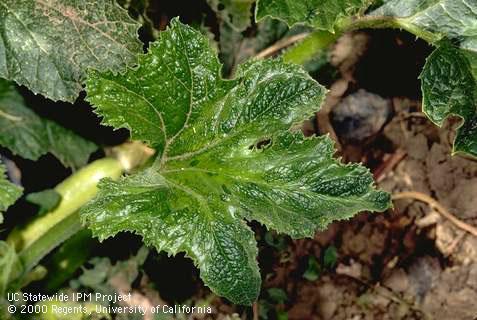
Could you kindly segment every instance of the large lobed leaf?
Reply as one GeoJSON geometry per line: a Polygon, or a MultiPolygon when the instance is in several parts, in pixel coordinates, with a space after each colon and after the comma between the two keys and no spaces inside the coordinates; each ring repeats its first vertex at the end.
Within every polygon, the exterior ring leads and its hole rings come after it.
{"type": "Polygon", "coordinates": [[[36,160],[41,156],[49,152],[56,156],[67,167],[78,168],[86,164],[91,153],[98,148],[95,144],[86,140],[81,137],[49,120],[41,118],[31,110],[25,106],[24,100],[16,90],[13,84],[0,78],[0,145],[9,149],[15,154],[27,159],[36,160]]]}
{"type": "Polygon", "coordinates": [[[161,34],[160,39],[152,44],[148,54],[140,56],[138,66],[121,76],[109,73],[91,72],[87,81],[88,100],[96,106],[96,112],[104,117],[103,122],[116,128],[125,127],[130,129],[133,138],[146,141],[158,150],[159,156],[150,168],[117,181],[103,180],[99,186],[99,196],[80,211],[82,218],[101,240],[123,231],[130,231],[141,235],[148,244],[172,254],[184,251],[200,269],[202,279],[214,292],[240,304],[251,304],[257,297],[260,286],[260,276],[256,260],[257,250],[254,234],[244,221],[256,220],[268,227],[295,237],[312,236],[316,229],[324,229],[332,220],[348,218],[360,210],[385,210],[389,205],[389,195],[372,189],[373,180],[367,169],[358,165],[343,165],[333,158],[333,145],[328,137],[304,138],[301,132],[291,132],[290,127],[306,119],[318,109],[326,91],[297,66],[285,64],[278,60],[253,61],[240,66],[233,80],[222,80],[218,59],[205,38],[191,28],[174,19],[169,29],[161,34]]]}
{"type": "Polygon", "coordinates": [[[466,153],[477,156],[477,54],[477,1],[461,0],[412,0],[408,1],[398,0],[390,0],[370,15],[375,16],[386,16],[395,19],[398,25],[402,26],[418,35],[422,33],[430,33],[439,41],[434,44],[438,47],[429,57],[421,75],[423,98],[423,110],[434,123],[441,126],[448,115],[456,115],[462,117],[465,121],[458,131],[454,144],[454,151],[466,153]]]}
{"type": "Polygon", "coordinates": [[[334,32],[336,26],[341,19],[345,19],[358,13],[362,12],[371,4],[372,0],[258,0],[256,7],[256,19],[259,20],[267,16],[279,19],[287,22],[290,26],[296,24],[304,24],[320,30],[325,30],[334,32]]]}
{"type": "Polygon", "coordinates": [[[0,163],[0,223],[3,223],[3,217],[2,213],[7,210],[7,208],[13,204],[22,194],[22,188],[14,184],[7,180],[5,167],[1,161],[0,163]]]}
{"type": "Polygon", "coordinates": [[[1,0],[0,5],[0,76],[26,86],[35,93],[39,93],[53,100],[63,100],[73,102],[81,90],[87,67],[102,70],[123,70],[127,64],[134,62],[135,56],[142,48],[137,36],[138,24],[128,17],[127,12],[118,6],[114,0],[1,0]]]}

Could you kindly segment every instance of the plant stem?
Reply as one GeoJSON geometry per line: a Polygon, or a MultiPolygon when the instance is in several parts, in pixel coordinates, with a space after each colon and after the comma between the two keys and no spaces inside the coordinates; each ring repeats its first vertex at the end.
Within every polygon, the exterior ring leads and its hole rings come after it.
{"type": "Polygon", "coordinates": [[[437,34],[430,32],[418,27],[413,24],[406,18],[401,18],[382,16],[365,16],[357,18],[353,19],[350,19],[341,23],[342,29],[346,31],[344,32],[368,28],[373,29],[383,29],[387,28],[392,29],[401,29],[413,34],[431,44],[441,40],[441,36],[437,34]]]}
{"type": "Polygon", "coordinates": [[[320,30],[316,30],[309,35],[302,41],[298,43],[283,54],[283,60],[286,62],[290,62],[303,65],[321,52],[327,48],[336,41],[340,34],[336,33],[335,34],[325,31],[320,30]]]}
{"type": "Polygon", "coordinates": [[[259,59],[266,58],[275,54],[279,51],[306,38],[309,34],[308,32],[304,32],[306,33],[301,33],[296,35],[284,38],[276,42],[272,45],[266,48],[255,55],[255,58],[259,59]]]}
{"type": "Polygon", "coordinates": [[[80,208],[97,194],[97,183],[104,178],[118,179],[124,172],[132,170],[144,164],[153,155],[154,151],[141,143],[137,142],[130,142],[113,148],[109,151],[114,157],[108,157],[94,161],[66,179],[54,189],[62,196],[60,204],[52,211],[33,220],[22,228],[15,229],[7,238],[7,242],[15,247],[23,267],[22,275],[13,281],[13,288],[20,289],[29,272],[34,268],[39,261],[60,244],[82,229],[79,213],[80,208]]]}
{"type": "Polygon", "coordinates": [[[36,266],[40,260],[60,244],[76,233],[82,228],[80,221],[79,211],[75,211],[74,213],[66,217],[58,223],[52,226],[49,231],[41,236],[28,247],[23,250],[19,253],[19,258],[24,268],[23,273],[24,275],[31,271],[36,266]]]}
{"type": "Polygon", "coordinates": [[[82,227],[79,214],[79,208],[94,197],[97,192],[97,185],[100,180],[107,177],[114,179],[119,178],[125,170],[120,161],[113,158],[103,158],[88,165],[69,177],[57,186],[55,189],[62,197],[60,204],[52,211],[33,220],[23,228],[16,229],[8,236],[7,241],[14,246],[18,253],[18,256],[23,268],[19,277],[13,280],[10,286],[12,289],[19,290],[23,285],[29,274],[42,258],[63,242],[79,231],[82,227]]]}
{"type": "Polygon", "coordinates": [[[119,178],[124,170],[121,162],[113,158],[103,158],[88,165],[69,177],[57,186],[55,190],[61,195],[62,199],[58,207],[52,211],[33,220],[23,228],[15,229],[6,240],[15,247],[17,251],[22,251],[27,249],[48,232],[55,226],[74,213],[83,205],[94,197],[97,192],[97,184],[102,178],[109,177],[113,179],[119,178]]]}
{"type": "Polygon", "coordinates": [[[372,29],[381,29],[385,28],[398,29],[402,29],[407,31],[431,44],[435,43],[441,40],[441,36],[417,27],[405,18],[401,18],[381,16],[365,16],[346,19],[341,20],[337,25],[335,33],[331,33],[327,31],[317,30],[313,32],[282,55],[285,61],[303,65],[317,55],[325,50],[340,37],[343,33],[356,30],[369,28],[372,29]]]}

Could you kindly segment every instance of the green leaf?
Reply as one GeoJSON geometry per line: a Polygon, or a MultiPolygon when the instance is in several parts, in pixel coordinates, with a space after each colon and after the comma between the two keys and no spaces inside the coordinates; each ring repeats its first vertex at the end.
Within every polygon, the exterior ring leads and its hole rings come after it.
{"type": "Polygon", "coordinates": [[[121,280],[122,285],[131,288],[131,286],[140,273],[140,267],[145,263],[146,259],[149,254],[149,249],[142,247],[138,250],[137,254],[124,261],[118,261],[113,265],[109,258],[99,257],[92,258],[88,263],[94,267],[88,269],[84,268],[82,274],[76,279],[71,281],[72,288],[77,288],[84,287],[105,294],[112,294],[116,293],[118,289],[112,284],[113,280],[121,280]]]}
{"type": "Polygon", "coordinates": [[[286,302],[288,299],[288,297],[286,293],[283,289],[279,288],[271,288],[267,290],[268,295],[269,295],[271,300],[276,303],[278,304],[282,304],[286,302]]]}
{"type": "Polygon", "coordinates": [[[86,164],[91,153],[97,149],[96,145],[78,136],[71,131],[62,127],[51,121],[41,118],[31,110],[25,106],[24,100],[16,90],[13,84],[0,78],[0,145],[9,149],[15,154],[30,160],[36,160],[41,156],[49,152],[56,156],[67,167],[78,168],[86,164]]]}
{"type": "Polygon", "coordinates": [[[333,33],[340,21],[354,15],[362,12],[371,4],[372,0],[258,0],[256,7],[256,19],[260,20],[268,16],[282,20],[291,26],[295,24],[304,24],[320,30],[326,30],[333,33]]]}
{"type": "MultiPolygon", "coordinates": [[[[477,157],[477,79],[471,70],[477,67],[477,64],[471,65],[471,61],[475,63],[477,59],[469,60],[463,50],[454,47],[450,45],[443,45],[435,50],[428,58],[424,68],[420,76],[423,95],[423,110],[430,119],[440,127],[449,115],[456,115],[462,117],[465,121],[462,126],[458,129],[454,144],[454,152],[462,152],[471,154],[477,157]]],[[[467,53],[470,54],[477,55],[477,53],[467,53]]]]}
{"type": "Polygon", "coordinates": [[[322,272],[321,267],[315,256],[309,256],[308,261],[307,269],[305,271],[302,277],[310,281],[314,281],[318,280],[322,272]]]}
{"type": "Polygon", "coordinates": [[[7,180],[5,167],[1,161],[0,163],[0,223],[3,223],[3,217],[2,212],[5,212],[9,206],[11,206],[22,194],[22,188],[14,184],[7,180]]]}
{"type": "Polygon", "coordinates": [[[251,25],[252,7],[255,0],[207,0],[209,5],[217,14],[221,19],[237,31],[242,31],[251,25]]]}
{"type": "Polygon", "coordinates": [[[141,52],[141,44],[137,38],[138,23],[130,18],[125,10],[120,7],[112,0],[1,0],[0,5],[0,76],[26,86],[35,93],[39,93],[53,100],[74,101],[81,90],[87,68],[118,71],[123,70],[127,64],[134,63],[136,54],[141,52]]]}
{"type": "Polygon", "coordinates": [[[287,65],[278,60],[253,61],[239,66],[235,80],[221,79],[221,67],[214,51],[210,49],[207,39],[191,28],[174,19],[169,29],[161,34],[160,39],[151,45],[149,54],[140,56],[138,66],[121,75],[91,71],[87,84],[88,100],[96,106],[96,112],[104,117],[103,122],[112,126],[129,128],[134,139],[146,140],[158,150],[158,157],[153,165],[145,170],[116,182],[109,180],[100,181],[98,197],[81,210],[82,218],[101,240],[123,231],[130,231],[141,235],[146,243],[171,254],[185,252],[201,270],[201,277],[212,290],[238,304],[251,304],[257,297],[260,287],[260,276],[256,260],[257,249],[254,235],[245,221],[256,220],[275,230],[296,237],[312,236],[317,228],[323,230],[332,220],[349,218],[360,210],[385,210],[389,205],[389,195],[372,189],[373,180],[367,169],[355,164],[343,165],[333,158],[333,144],[328,137],[306,138],[299,132],[291,132],[290,128],[308,118],[318,109],[326,91],[297,65],[287,65]]]}
{"type": "Polygon", "coordinates": [[[31,203],[39,206],[40,210],[39,211],[39,215],[51,211],[57,207],[61,200],[61,196],[58,192],[53,189],[48,189],[35,193],[31,193],[26,196],[26,200],[31,203]]]}
{"type": "Polygon", "coordinates": [[[337,261],[338,255],[336,248],[337,247],[331,246],[329,246],[325,251],[323,259],[323,263],[324,267],[330,269],[334,267],[337,261]]]}

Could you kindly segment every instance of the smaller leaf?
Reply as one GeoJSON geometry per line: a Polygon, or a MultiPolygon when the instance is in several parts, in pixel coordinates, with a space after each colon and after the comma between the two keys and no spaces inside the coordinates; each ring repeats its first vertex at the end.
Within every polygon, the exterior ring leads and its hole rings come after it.
{"type": "Polygon", "coordinates": [[[268,295],[269,295],[271,300],[276,303],[278,304],[282,304],[286,302],[288,299],[288,297],[286,293],[283,289],[279,288],[271,288],[267,290],[268,295]]]}
{"type": "Polygon", "coordinates": [[[26,200],[31,203],[39,206],[40,210],[39,211],[39,215],[50,211],[57,207],[61,200],[61,195],[56,191],[52,189],[49,189],[35,193],[31,193],[26,196],[26,200]]]}
{"type": "Polygon", "coordinates": [[[36,160],[46,153],[50,152],[61,161],[63,165],[76,169],[86,164],[91,153],[98,148],[95,144],[85,139],[49,120],[41,118],[26,106],[24,100],[16,90],[13,84],[0,78],[0,145],[9,149],[15,154],[30,160],[36,160]]]}
{"type": "Polygon", "coordinates": [[[433,43],[444,38],[455,40],[460,47],[475,51],[477,48],[477,43],[475,35],[477,25],[475,22],[477,18],[477,1],[459,0],[387,0],[382,6],[370,13],[370,16],[379,17],[390,17],[394,23],[422,38],[429,38],[433,43]]]}
{"type": "Polygon", "coordinates": [[[288,313],[286,311],[278,310],[277,313],[277,320],[288,320],[288,313]]]}
{"type": "Polygon", "coordinates": [[[22,188],[14,184],[7,180],[6,174],[6,170],[2,162],[0,162],[0,223],[3,223],[3,217],[2,212],[6,211],[8,207],[12,205],[22,194],[22,188]]]}
{"type": "Polygon", "coordinates": [[[286,238],[282,235],[278,235],[271,231],[267,231],[264,238],[265,238],[266,243],[271,246],[278,250],[284,250],[287,246],[287,242],[286,238]]]}
{"type": "Polygon", "coordinates": [[[319,263],[315,257],[313,256],[309,256],[308,261],[308,265],[306,270],[303,275],[303,279],[304,278],[310,281],[315,281],[320,278],[321,272],[321,267],[319,263]]]}
{"type": "Polygon", "coordinates": [[[334,267],[337,261],[338,256],[337,252],[336,247],[332,246],[329,246],[325,251],[323,259],[323,264],[325,268],[330,269],[334,267]]]}
{"type": "Polygon", "coordinates": [[[133,256],[126,260],[117,262],[113,265],[109,258],[97,257],[91,259],[89,263],[94,267],[90,269],[83,269],[83,273],[76,280],[70,281],[73,288],[85,287],[104,294],[112,294],[118,290],[112,284],[111,279],[120,279],[125,286],[130,286],[139,275],[140,269],[149,254],[149,250],[145,247],[141,247],[135,256],[133,256]]]}
{"type": "Polygon", "coordinates": [[[477,64],[470,64],[477,61],[477,58],[469,61],[468,57],[477,56],[477,54],[472,53],[468,53],[449,44],[443,44],[432,53],[428,58],[420,76],[423,96],[423,112],[437,125],[441,126],[446,118],[451,115],[455,115],[463,118],[465,122],[458,130],[454,145],[454,152],[465,152],[477,156],[477,82],[473,70],[477,68],[477,64]]]}

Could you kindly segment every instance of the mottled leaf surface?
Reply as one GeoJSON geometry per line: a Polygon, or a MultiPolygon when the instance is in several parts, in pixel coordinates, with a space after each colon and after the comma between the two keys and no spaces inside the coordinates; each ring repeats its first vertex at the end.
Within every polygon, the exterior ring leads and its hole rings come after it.
{"type": "Polygon", "coordinates": [[[91,153],[98,148],[95,144],[84,139],[70,131],[47,119],[43,119],[26,107],[23,99],[16,89],[13,84],[0,78],[0,145],[9,149],[15,154],[27,159],[36,160],[41,156],[49,152],[53,154],[66,166],[74,168],[78,168],[86,164],[91,153]]]}
{"type": "Polygon", "coordinates": [[[258,0],[256,7],[256,19],[259,20],[267,16],[279,19],[287,22],[290,26],[296,24],[304,24],[322,30],[327,30],[334,33],[336,24],[342,19],[352,16],[365,10],[370,4],[372,0],[258,0]]]}
{"type": "Polygon", "coordinates": [[[423,110],[434,123],[441,126],[448,115],[455,115],[462,117],[465,121],[458,131],[454,144],[454,151],[466,153],[477,157],[477,88],[476,84],[477,56],[477,1],[471,0],[412,0],[408,1],[398,0],[393,0],[388,2],[371,14],[371,16],[387,16],[396,20],[397,24],[419,35],[423,33],[430,33],[435,40],[434,44],[438,47],[429,57],[421,75],[423,98],[423,110]]]}
{"type": "Polygon", "coordinates": [[[4,222],[3,221],[3,217],[2,213],[6,211],[8,207],[12,205],[22,194],[22,188],[8,181],[6,174],[6,170],[2,162],[0,162],[0,223],[4,222]]]}
{"type": "Polygon", "coordinates": [[[256,220],[268,227],[295,237],[313,236],[316,229],[324,229],[332,220],[348,218],[360,210],[382,211],[389,206],[389,195],[372,189],[373,180],[367,169],[356,164],[344,165],[332,157],[334,151],[332,141],[327,137],[305,139],[301,132],[291,132],[290,128],[311,116],[319,107],[326,91],[296,65],[287,65],[278,60],[253,61],[239,66],[234,80],[224,80],[221,76],[221,67],[214,51],[210,49],[207,39],[191,28],[173,20],[169,29],[152,45],[149,53],[140,57],[138,67],[121,76],[108,73],[91,72],[87,84],[88,99],[109,126],[129,128],[134,139],[144,140],[156,148],[159,154],[154,164],[145,170],[117,181],[103,180],[99,186],[99,195],[81,211],[82,218],[98,237],[104,239],[125,230],[141,235],[146,243],[171,254],[185,252],[200,269],[202,279],[214,292],[240,304],[250,304],[257,298],[260,287],[260,276],[256,259],[257,249],[253,233],[245,221],[256,220]]]}
{"type": "Polygon", "coordinates": [[[209,5],[217,14],[220,19],[225,22],[231,27],[237,31],[242,31],[251,25],[252,10],[252,6],[255,0],[207,0],[209,5]]]}
{"type": "Polygon", "coordinates": [[[118,6],[113,0],[1,0],[0,5],[0,76],[26,86],[33,91],[54,100],[74,101],[81,90],[87,68],[122,71],[127,64],[134,62],[136,53],[141,52],[141,45],[137,37],[139,24],[130,19],[126,11],[118,6]]]}
{"type": "MultiPolygon", "coordinates": [[[[450,45],[443,45],[435,50],[428,58],[420,77],[422,82],[423,100],[423,110],[430,119],[438,125],[442,125],[445,119],[450,115],[456,115],[462,117],[464,121],[463,125],[459,128],[454,143],[454,152],[466,152],[477,157],[477,79],[472,72],[472,67],[475,68],[476,59],[469,60],[463,51],[450,45]]],[[[476,55],[469,52],[468,55],[476,55]]]]}

